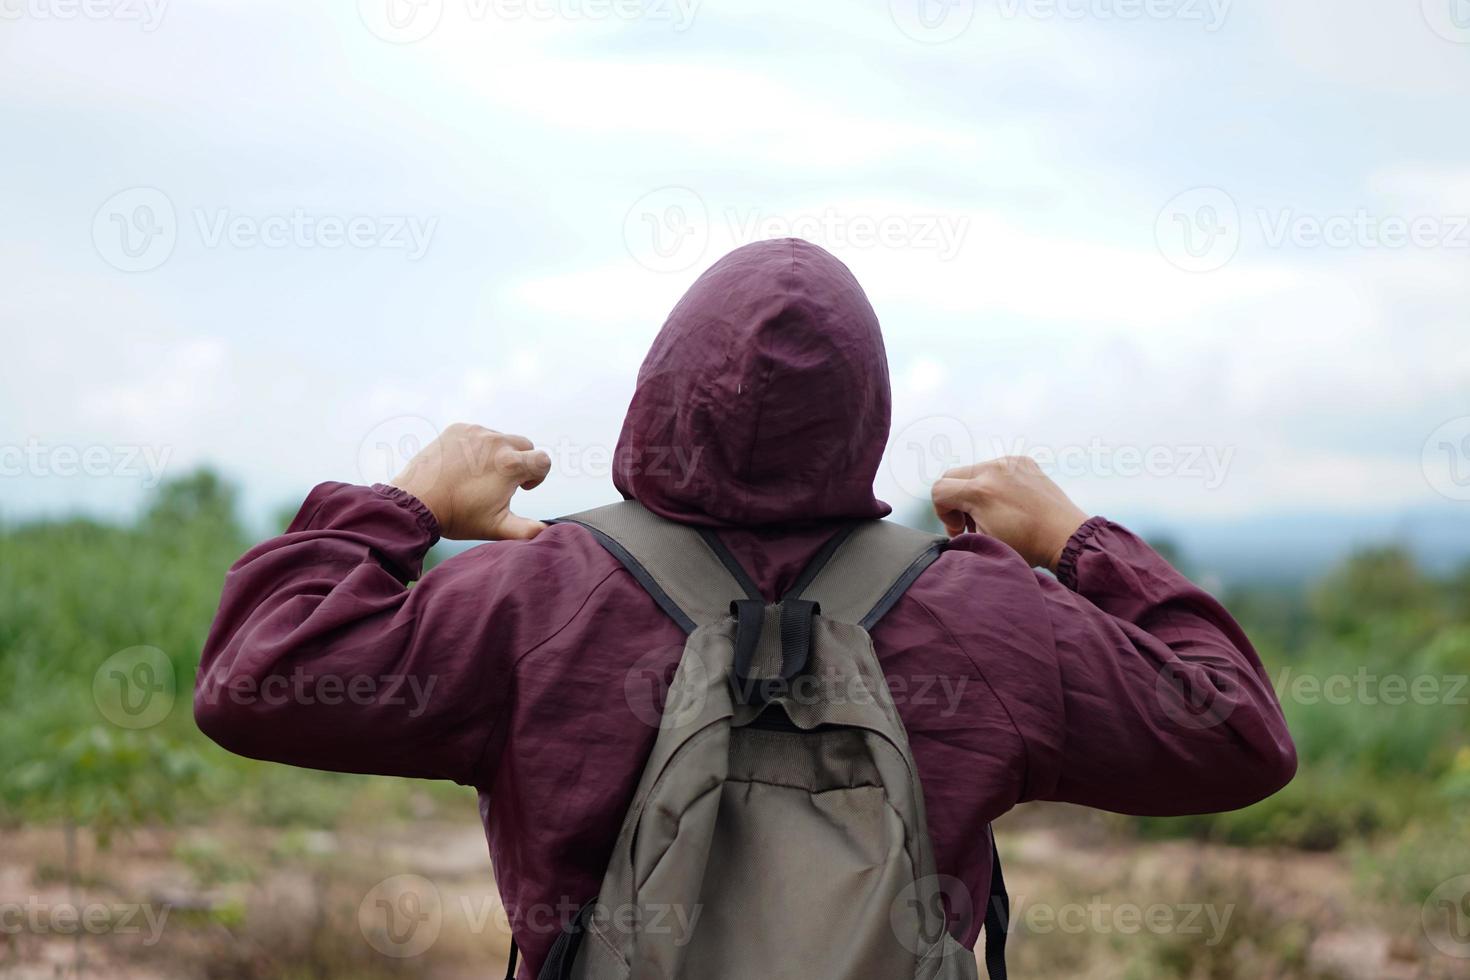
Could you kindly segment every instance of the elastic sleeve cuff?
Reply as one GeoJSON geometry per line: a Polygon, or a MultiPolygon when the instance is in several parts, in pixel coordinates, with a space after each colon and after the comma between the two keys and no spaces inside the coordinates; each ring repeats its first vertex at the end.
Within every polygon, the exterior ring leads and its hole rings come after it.
{"type": "Polygon", "coordinates": [[[1069,589],[1075,591],[1077,587],[1077,565],[1084,547],[1095,534],[1109,523],[1102,516],[1094,516],[1083,523],[1067,542],[1058,561],[1057,574],[1058,581],[1069,589]]]}
{"type": "Polygon", "coordinates": [[[416,496],[400,488],[380,483],[372,485],[372,490],[406,510],[413,516],[421,529],[431,537],[430,546],[438,542],[442,536],[439,522],[427,506],[416,496]]]}

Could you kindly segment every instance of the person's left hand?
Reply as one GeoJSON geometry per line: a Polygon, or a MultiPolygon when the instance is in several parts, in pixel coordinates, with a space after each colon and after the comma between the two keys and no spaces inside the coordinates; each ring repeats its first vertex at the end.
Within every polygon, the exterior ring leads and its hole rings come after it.
{"type": "Polygon", "coordinates": [[[1087,519],[1087,514],[1075,505],[1030,456],[1011,456],[950,470],[931,488],[934,507],[951,538],[970,529],[996,538],[1013,548],[1033,567],[1044,567],[1056,573],[1061,554],[1071,537],[1087,519]]]}
{"type": "Polygon", "coordinates": [[[454,540],[529,540],[545,529],[546,524],[514,514],[510,509],[511,498],[517,488],[529,490],[541,484],[551,469],[549,454],[535,449],[533,443],[523,436],[506,434],[471,424],[459,423],[447,427],[441,435],[412,458],[390,484],[414,495],[428,507],[438,521],[443,537],[454,540]]]}

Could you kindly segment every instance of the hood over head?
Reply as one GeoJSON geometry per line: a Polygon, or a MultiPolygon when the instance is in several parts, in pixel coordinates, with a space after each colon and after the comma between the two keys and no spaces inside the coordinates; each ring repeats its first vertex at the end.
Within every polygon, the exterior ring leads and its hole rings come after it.
{"type": "Polygon", "coordinates": [[[891,510],[873,495],[873,483],[887,440],[890,422],[890,388],[886,356],[877,318],[863,291],[847,267],[824,249],[799,239],[782,239],[747,245],[725,256],[696,281],[669,316],[642,365],[615,456],[614,481],[618,491],[664,517],[706,527],[757,526],[804,521],[879,518],[891,510]]]}

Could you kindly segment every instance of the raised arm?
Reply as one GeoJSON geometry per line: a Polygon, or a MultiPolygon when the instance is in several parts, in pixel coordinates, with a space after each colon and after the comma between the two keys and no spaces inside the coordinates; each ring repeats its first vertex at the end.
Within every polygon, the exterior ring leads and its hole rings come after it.
{"type": "Polygon", "coordinates": [[[1027,798],[1076,803],[1130,814],[1175,815],[1233,809],[1254,803],[1284,786],[1295,773],[1295,751],[1276,698],[1261,663],[1245,634],[1219,603],[1180,574],[1133,533],[1101,518],[1087,519],[1031,461],[1011,459],[955,471],[935,487],[935,506],[953,533],[971,526],[1009,544],[1034,566],[1047,567],[1058,577],[1037,576],[1055,649],[1060,728],[1048,738],[1057,748],[1041,755],[1048,764],[1027,776],[1027,798]]]}
{"type": "Polygon", "coordinates": [[[513,656],[544,628],[548,610],[523,610],[512,589],[524,545],[516,541],[473,550],[438,567],[410,590],[407,584],[419,578],[424,555],[442,533],[465,537],[529,539],[539,534],[542,525],[511,515],[507,504],[517,486],[534,486],[545,476],[550,461],[520,438],[457,426],[421,454],[392,486],[366,487],[327,483],[313,490],[287,532],[250,550],[231,570],[201,659],[194,709],[200,729],[227,749],[250,757],[321,769],[472,781],[497,721],[513,656]]]}

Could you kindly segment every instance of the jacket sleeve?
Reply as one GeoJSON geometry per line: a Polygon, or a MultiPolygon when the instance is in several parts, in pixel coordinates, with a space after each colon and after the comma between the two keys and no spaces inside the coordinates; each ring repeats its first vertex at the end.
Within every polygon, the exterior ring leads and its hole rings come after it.
{"type": "Polygon", "coordinates": [[[411,590],[406,584],[419,577],[424,555],[439,537],[437,523],[422,502],[397,488],[328,484],[316,487],[285,534],[254,547],[228,571],[219,608],[203,651],[195,692],[195,718],[202,731],[225,748],[244,756],[327,770],[474,781],[506,694],[509,654],[525,631],[518,608],[499,597],[493,583],[505,577],[515,549],[494,545],[468,552],[439,566],[411,590]]]}
{"type": "Polygon", "coordinates": [[[1099,517],[1083,524],[1064,551],[1056,580],[1038,575],[1052,625],[1064,722],[1053,771],[1028,786],[1030,796],[1139,815],[1169,816],[1236,809],[1263,799],[1287,784],[1295,773],[1297,755],[1264,667],[1243,631],[1215,599],[1188,581],[1134,534],[1099,517]]]}

